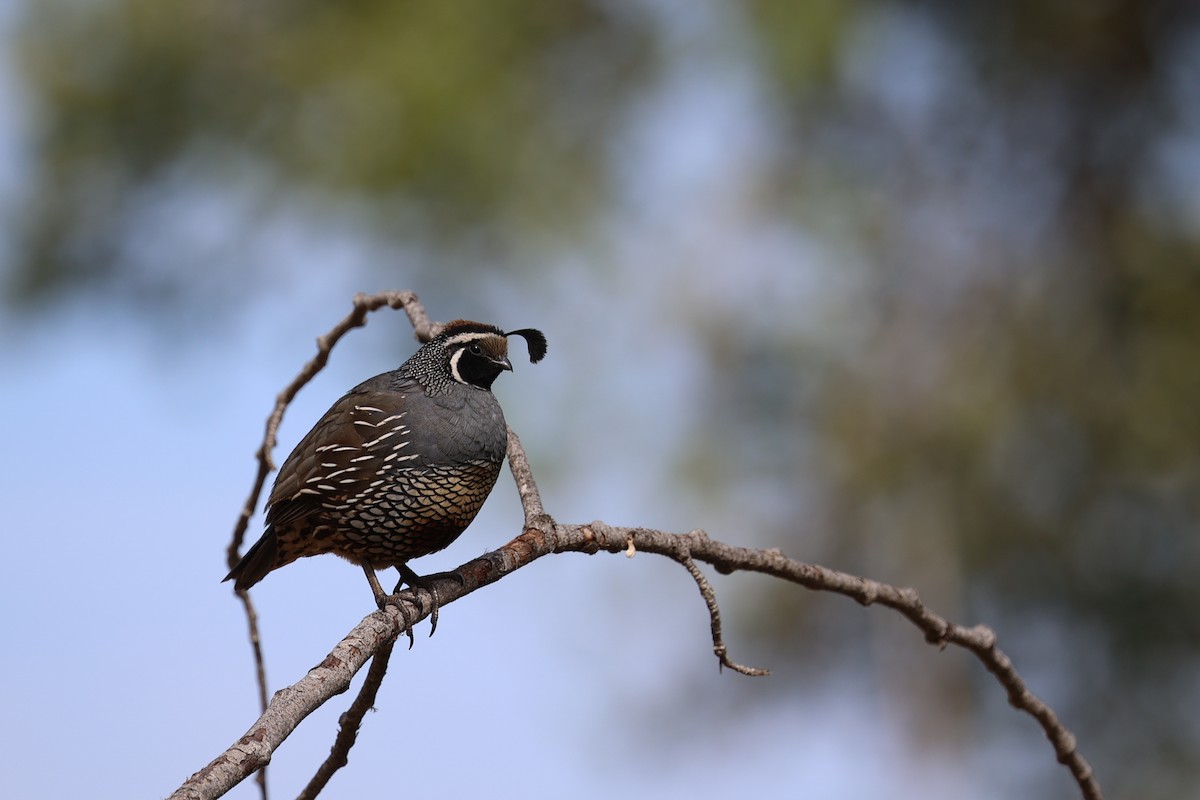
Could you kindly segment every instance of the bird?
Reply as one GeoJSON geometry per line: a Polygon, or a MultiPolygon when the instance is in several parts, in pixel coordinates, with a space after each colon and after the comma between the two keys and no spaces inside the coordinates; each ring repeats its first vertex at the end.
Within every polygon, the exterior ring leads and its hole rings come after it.
{"type": "MultiPolygon", "coordinates": [[[[332,553],[362,567],[381,609],[387,599],[375,571],[395,567],[402,577],[396,588],[421,585],[421,579],[408,565],[408,561],[445,549],[470,525],[493,488],[506,453],[509,432],[500,406],[490,388],[501,372],[513,370],[508,355],[508,338],[517,334],[526,340],[531,363],[540,362],[548,350],[545,335],[533,328],[505,331],[493,325],[460,319],[451,322],[399,367],[361,382],[333,404],[284,461],[267,502],[264,533],[225,577],[239,591],[248,590],[271,572],[304,557],[332,553]]],[[[433,623],[436,627],[437,594],[433,591],[433,623]]]]}

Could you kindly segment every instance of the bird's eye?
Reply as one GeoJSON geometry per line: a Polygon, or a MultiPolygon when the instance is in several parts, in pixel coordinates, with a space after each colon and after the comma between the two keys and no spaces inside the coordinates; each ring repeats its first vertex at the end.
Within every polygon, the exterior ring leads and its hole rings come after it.
{"type": "Polygon", "coordinates": [[[483,351],[481,345],[477,343],[474,343],[469,346],[469,352],[474,355],[482,355],[483,351]]]}

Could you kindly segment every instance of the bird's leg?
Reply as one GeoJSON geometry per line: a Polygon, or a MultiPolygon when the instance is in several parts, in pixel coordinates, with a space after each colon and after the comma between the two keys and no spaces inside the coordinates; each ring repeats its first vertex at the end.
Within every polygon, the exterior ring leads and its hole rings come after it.
{"type": "Polygon", "coordinates": [[[387,595],[384,592],[379,582],[374,569],[369,565],[363,563],[362,567],[365,575],[371,587],[377,606],[381,609],[385,608],[387,595]]]}
{"type": "MultiPolygon", "coordinates": [[[[363,563],[362,567],[373,592],[377,605],[381,610],[386,607],[388,599],[381,586],[374,570],[370,565],[363,563]]],[[[414,643],[414,635],[412,629],[412,622],[404,605],[397,604],[404,621],[406,632],[410,641],[410,650],[414,643]]]]}
{"type": "Polygon", "coordinates": [[[434,584],[426,579],[418,575],[404,563],[395,565],[401,576],[400,580],[397,584],[395,591],[399,592],[405,584],[415,589],[419,588],[427,591],[431,595],[432,607],[430,614],[431,629],[429,635],[432,636],[436,630],[440,603],[440,599],[434,584]]]}

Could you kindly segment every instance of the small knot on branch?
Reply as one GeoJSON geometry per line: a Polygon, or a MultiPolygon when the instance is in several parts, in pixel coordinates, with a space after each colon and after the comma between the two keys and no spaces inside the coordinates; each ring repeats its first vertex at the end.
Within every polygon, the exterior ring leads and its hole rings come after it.
{"type": "Polygon", "coordinates": [[[611,527],[601,520],[595,520],[586,526],[594,536],[597,548],[600,549],[606,549],[615,552],[622,548],[619,546],[613,546],[612,541],[614,537],[613,530],[611,527]]]}
{"type": "Polygon", "coordinates": [[[969,633],[970,637],[976,640],[981,648],[987,650],[993,650],[997,642],[997,637],[994,631],[990,627],[981,624],[973,627],[969,633]]]}
{"type": "Polygon", "coordinates": [[[593,555],[600,551],[600,547],[599,538],[595,530],[589,525],[585,525],[580,528],[583,539],[583,546],[580,551],[589,555],[593,555]]]}
{"type": "Polygon", "coordinates": [[[927,630],[925,638],[927,642],[937,646],[939,650],[945,650],[950,641],[953,627],[950,623],[941,618],[933,629],[927,630]]]}
{"type": "Polygon", "coordinates": [[[557,523],[552,516],[544,512],[532,515],[525,526],[544,533],[549,533],[553,531],[557,523]]]}
{"type": "MultiPolygon", "coordinates": [[[[1068,764],[1073,761],[1076,749],[1076,739],[1074,735],[1069,732],[1064,731],[1063,735],[1055,743],[1056,749],[1058,750],[1057,759],[1060,764],[1068,764]]],[[[1089,766],[1087,771],[1089,775],[1091,771],[1089,766]]]]}

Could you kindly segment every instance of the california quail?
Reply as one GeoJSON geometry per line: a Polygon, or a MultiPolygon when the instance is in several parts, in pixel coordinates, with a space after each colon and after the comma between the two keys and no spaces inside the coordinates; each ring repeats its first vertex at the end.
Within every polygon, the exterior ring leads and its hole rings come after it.
{"type": "Polygon", "coordinates": [[[513,369],[507,355],[507,336],[520,335],[526,339],[532,363],[542,360],[548,348],[543,333],[529,328],[507,332],[488,324],[459,320],[452,322],[396,370],[378,375],[358,385],[334,404],[284,461],[267,504],[265,532],[226,577],[241,591],[253,586],[271,571],[306,556],[333,553],[363,566],[379,603],[384,598],[373,570],[395,566],[409,585],[418,579],[406,562],[448,547],[473,520],[496,482],[507,447],[507,425],[490,387],[501,371],[513,369]]]}

